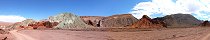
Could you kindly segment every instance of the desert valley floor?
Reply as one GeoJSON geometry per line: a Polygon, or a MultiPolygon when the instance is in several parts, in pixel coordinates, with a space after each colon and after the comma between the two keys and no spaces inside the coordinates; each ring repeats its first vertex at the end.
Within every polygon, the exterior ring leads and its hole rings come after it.
{"type": "Polygon", "coordinates": [[[6,37],[8,38],[5,40],[210,40],[210,27],[194,27],[192,28],[169,28],[153,29],[142,29],[144,30],[136,29],[125,29],[127,30],[131,30],[129,31],[118,31],[123,29],[116,29],[118,30],[112,29],[114,30],[116,31],[109,31],[105,30],[101,31],[92,31],[76,30],[14,30],[9,32],[11,33],[7,34],[4,34],[0,35],[2,40],[3,39],[6,37]]]}

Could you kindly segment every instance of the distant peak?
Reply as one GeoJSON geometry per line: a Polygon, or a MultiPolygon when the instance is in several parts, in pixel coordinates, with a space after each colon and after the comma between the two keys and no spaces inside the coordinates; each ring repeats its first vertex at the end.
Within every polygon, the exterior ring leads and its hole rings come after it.
{"type": "Polygon", "coordinates": [[[151,18],[146,15],[143,15],[142,18],[151,19],[151,18]]]}

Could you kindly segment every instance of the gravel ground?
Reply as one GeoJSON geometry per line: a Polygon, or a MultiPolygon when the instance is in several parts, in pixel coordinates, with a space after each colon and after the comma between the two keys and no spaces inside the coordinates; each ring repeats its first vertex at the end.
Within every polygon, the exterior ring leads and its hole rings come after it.
{"type": "Polygon", "coordinates": [[[207,30],[210,30],[210,27],[198,27],[196,28],[165,28],[156,30],[156,29],[148,31],[140,30],[142,31],[123,31],[125,32],[121,31],[114,32],[112,31],[80,31],[64,30],[23,30],[17,32],[23,34],[24,34],[29,36],[35,39],[40,40],[202,40],[200,39],[204,40],[208,40],[209,39],[207,35],[209,35],[210,31],[207,30]]]}

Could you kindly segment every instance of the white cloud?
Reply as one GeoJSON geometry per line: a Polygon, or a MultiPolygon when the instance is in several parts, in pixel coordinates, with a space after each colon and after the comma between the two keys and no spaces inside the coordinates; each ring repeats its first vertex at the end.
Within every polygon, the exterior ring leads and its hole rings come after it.
{"type": "Polygon", "coordinates": [[[26,19],[27,18],[22,17],[22,16],[10,15],[0,15],[0,21],[7,22],[14,22],[12,23],[16,22],[20,22],[26,19]]]}
{"type": "Polygon", "coordinates": [[[159,15],[153,16],[152,15],[158,14],[162,14],[160,15],[159,16],[163,16],[167,15],[180,13],[187,14],[195,14],[194,16],[197,18],[204,20],[209,20],[210,16],[209,17],[210,13],[209,15],[210,11],[210,0],[174,0],[176,1],[172,0],[152,0],[148,2],[141,2],[139,3],[135,6],[134,7],[130,13],[134,15],[132,16],[134,16],[139,19],[140,18],[144,15],[147,15],[153,18],[156,17],[159,15]]]}

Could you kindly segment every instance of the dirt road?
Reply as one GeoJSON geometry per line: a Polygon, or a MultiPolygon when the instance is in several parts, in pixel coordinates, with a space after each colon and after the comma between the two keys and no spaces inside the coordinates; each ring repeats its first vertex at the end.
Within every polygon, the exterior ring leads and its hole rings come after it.
{"type": "Polygon", "coordinates": [[[204,36],[201,40],[209,40],[210,38],[210,32],[208,35],[204,36]]]}
{"type": "Polygon", "coordinates": [[[37,40],[27,35],[23,34],[17,32],[17,30],[14,30],[9,32],[13,35],[14,35],[16,40],[37,40]]]}
{"type": "Polygon", "coordinates": [[[173,28],[158,30],[148,31],[144,31],[128,32],[108,32],[92,31],[77,31],[61,30],[23,30],[16,32],[18,30],[10,31],[10,33],[12,33],[16,38],[17,36],[17,40],[209,40],[210,38],[210,27],[206,27],[208,28],[173,28]]]}

